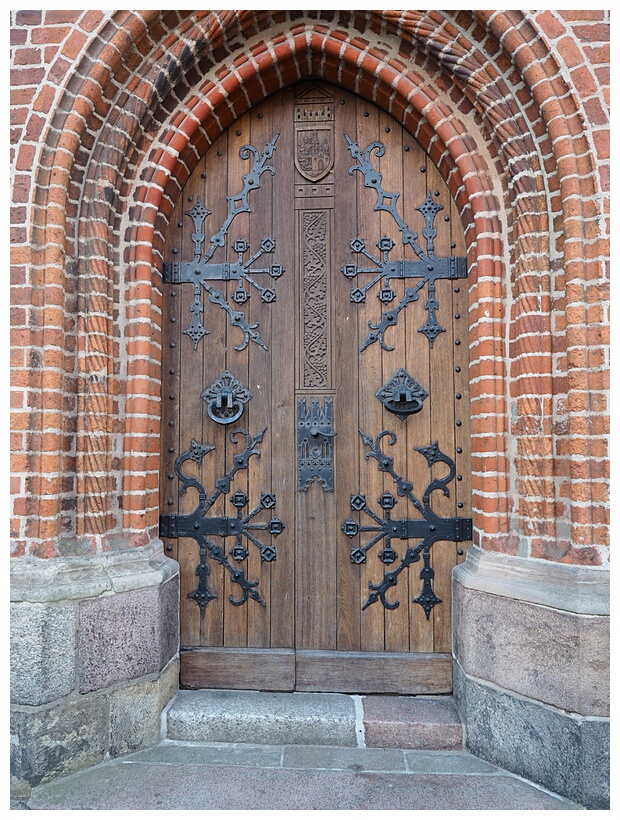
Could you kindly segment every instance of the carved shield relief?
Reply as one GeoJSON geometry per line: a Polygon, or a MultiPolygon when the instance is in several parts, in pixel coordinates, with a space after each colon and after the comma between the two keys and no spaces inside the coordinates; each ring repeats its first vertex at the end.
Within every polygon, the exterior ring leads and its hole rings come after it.
{"type": "Polygon", "coordinates": [[[334,162],[333,98],[327,95],[319,88],[313,87],[296,99],[295,112],[295,165],[300,174],[311,182],[317,182],[328,174],[332,169],[334,162]]]}
{"type": "Polygon", "coordinates": [[[295,163],[300,174],[310,181],[315,182],[327,175],[332,168],[334,160],[333,139],[333,132],[330,125],[312,127],[307,129],[303,128],[296,129],[295,138],[295,163]]]}

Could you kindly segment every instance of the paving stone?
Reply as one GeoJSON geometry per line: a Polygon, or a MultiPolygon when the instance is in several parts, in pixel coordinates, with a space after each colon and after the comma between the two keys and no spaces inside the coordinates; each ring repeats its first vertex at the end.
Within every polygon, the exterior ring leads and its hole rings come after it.
{"type": "Polygon", "coordinates": [[[347,770],[354,771],[383,771],[402,772],[406,771],[402,750],[392,749],[373,749],[363,748],[347,749],[330,747],[304,746],[287,746],[284,751],[283,767],[289,768],[347,770]]]}
{"type": "Polygon", "coordinates": [[[165,741],[159,745],[132,755],[131,762],[138,762],[198,765],[243,766],[249,766],[265,768],[277,768],[281,766],[283,754],[283,747],[248,744],[190,744],[165,741]]]}
{"type": "Polygon", "coordinates": [[[38,810],[261,810],[509,810],[569,809],[578,807],[509,775],[441,775],[339,771],[321,769],[307,770],[176,764],[155,764],[115,761],[36,789],[28,802],[28,808],[38,810]]]}
{"type": "Polygon", "coordinates": [[[431,749],[436,750],[461,749],[463,744],[462,728],[452,697],[418,697],[368,696],[363,699],[365,741],[368,746],[410,749],[431,749]]]}
{"type": "Polygon", "coordinates": [[[497,767],[474,756],[463,752],[423,752],[417,751],[406,751],[404,755],[408,771],[413,773],[456,774],[489,774],[502,772],[497,767]]]}
{"type": "Polygon", "coordinates": [[[272,693],[220,690],[200,690],[196,691],[180,691],[167,716],[168,739],[198,742],[242,742],[258,744],[290,744],[344,746],[356,747],[355,707],[351,697],[336,694],[272,693]]]}

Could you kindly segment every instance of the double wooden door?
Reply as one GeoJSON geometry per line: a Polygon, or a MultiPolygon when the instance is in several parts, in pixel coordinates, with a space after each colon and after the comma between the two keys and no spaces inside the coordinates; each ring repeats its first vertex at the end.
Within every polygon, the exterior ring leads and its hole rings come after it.
{"type": "Polygon", "coordinates": [[[168,551],[181,566],[181,683],[186,687],[358,692],[438,693],[451,691],[451,573],[471,539],[466,265],[463,235],[447,185],[417,142],[392,118],[356,96],[318,81],[282,90],[237,120],[209,149],[183,187],[167,238],[164,270],[161,501],[160,531],[168,551]]]}

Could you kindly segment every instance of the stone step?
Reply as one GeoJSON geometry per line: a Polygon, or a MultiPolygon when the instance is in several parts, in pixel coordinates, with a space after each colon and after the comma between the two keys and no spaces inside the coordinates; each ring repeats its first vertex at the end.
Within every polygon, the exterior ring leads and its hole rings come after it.
{"type": "Polygon", "coordinates": [[[168,740],[187,742],[346,747],[366,747],[436,751],[461,750],[463,746],[463,731],[451,696],[366,696],[324,693],[281,693],[228,690],[180,690],[173,700],[166,714],[166,736],[168,740]]]}

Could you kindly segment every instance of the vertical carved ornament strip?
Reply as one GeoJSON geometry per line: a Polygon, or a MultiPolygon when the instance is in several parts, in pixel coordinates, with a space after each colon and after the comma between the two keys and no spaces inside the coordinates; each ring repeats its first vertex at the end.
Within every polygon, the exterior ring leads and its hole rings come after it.
{"type": "Polygon", "coordinates": [[[306,211],[301,213],[301,228],[303,271],[303,384],[304,388],[326,388],[328,384],[328,369],[327,274],[327,253],[328,215],[327,211],[306,211]]]}

